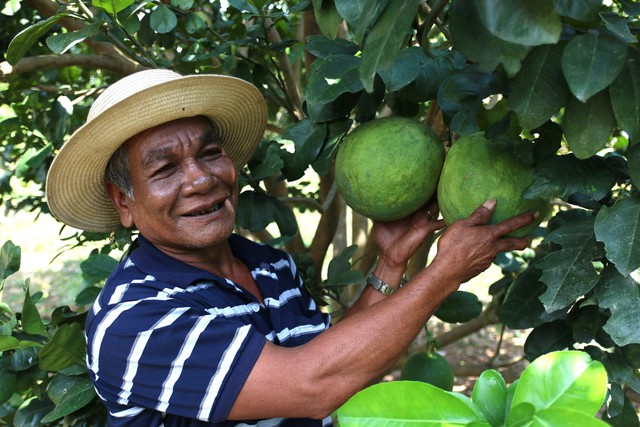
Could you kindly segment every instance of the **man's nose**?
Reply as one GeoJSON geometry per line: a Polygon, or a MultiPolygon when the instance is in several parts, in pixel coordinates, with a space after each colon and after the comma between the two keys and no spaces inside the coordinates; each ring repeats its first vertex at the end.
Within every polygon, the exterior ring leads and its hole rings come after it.
{"type": "Polygon", "coordinates": [[[188,165],[185,171],[184,176],[183,189],[187,194],[192,193],[200,193],[210,191],[215,184],[216,179],[212,173],[204,166],[196,162],[195,162],[188,165]]]}

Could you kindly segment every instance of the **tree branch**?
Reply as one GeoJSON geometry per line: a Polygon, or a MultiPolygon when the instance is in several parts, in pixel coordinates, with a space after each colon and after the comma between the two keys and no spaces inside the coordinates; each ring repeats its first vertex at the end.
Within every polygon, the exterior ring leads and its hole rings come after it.
{"type": "Polygon", "coordinates": [[[130,61],[117,60],[112,57],[97,55],[79,55],[73,54],[55,55],[44,55],[22,58],[14,67],[5,61],[0,64],[0,77],[15,75],[34,71],[72,66],[76,66],[84,68],[101,69],[107,70],[124,75],[130,74],[134,72],[146,68],[134,62],[130,61]]]}

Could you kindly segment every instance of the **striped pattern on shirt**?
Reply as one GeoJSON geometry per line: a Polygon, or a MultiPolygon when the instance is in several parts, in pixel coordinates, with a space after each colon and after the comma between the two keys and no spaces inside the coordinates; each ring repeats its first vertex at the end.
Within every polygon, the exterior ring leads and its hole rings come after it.
{"type": "Polygon", "coordinates": [[[332,419],[318,420],[273,419],[238,422],[225,421],[236,398],[267,340],[282,346],[292,347],[306,343],[329,327],[331,318],[320,311],[304,287],[291,257],[283,252],[233,234],[228,240],[235,255],[247,265],[264,298],[264,304],[233,282],[173,259],[160,251],[142,237],[138,237],[138,245],[110,276],[88,315],[86,325],[88,357],[87,364],[97,392],[109,411],[109,423],[114,426],[216,426],[330,426],[332,419]]]}

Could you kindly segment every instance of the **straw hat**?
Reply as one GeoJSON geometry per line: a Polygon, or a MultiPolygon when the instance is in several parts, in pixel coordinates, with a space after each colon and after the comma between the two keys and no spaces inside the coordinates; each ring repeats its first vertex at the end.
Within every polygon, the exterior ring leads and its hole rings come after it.
{"type": "Polygon", "coordinates": [[[90,109],[86,124],[75,131],[56,156],[48,173],[46,188],[49,207],[57,218],[68,225],[85,231],[106,232],[114,230],[120,225],[119,217],[104,189],[104,177],[107,163],[117,148],[130,138],[142,131],[163,123],[180,118],[204,115],[214,122],[222,140],[225,151],[238,169],[242,168],[250,158],[261,139],[266,125],[266,104],[260,92],[248,82],[234,77],[219,75],[200,75],[182,76],[170,70],[152,69],[132,74],[109,86],[95,101],[90,109]]]}

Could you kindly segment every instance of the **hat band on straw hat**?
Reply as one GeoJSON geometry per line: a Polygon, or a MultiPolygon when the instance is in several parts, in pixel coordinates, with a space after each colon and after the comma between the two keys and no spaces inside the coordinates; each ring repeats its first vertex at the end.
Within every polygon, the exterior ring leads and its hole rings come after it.
{"type": "Polygon", "coordinates": [[[182,76],[172,71],[155,69],[142,71],[123,78],[106,89],[94,102],[88,116],[87,123],[74,132],[55,157],[48,174],[46,188],[49,207],[57,218],[68,225],[85,231],[106,232],[115,230],[120,224],[119,217],[104,189],[104,177],[107,163],[118,147],[135,135],[147,129],[176,119],[202,115],[210,119],[217,129],[225,151],[238,169],[242,168],[250,158],[262,138],[266,125],[266,104],[259,90],[246,81],[234,77],[219,75],[200,75],[182,76]]]}

